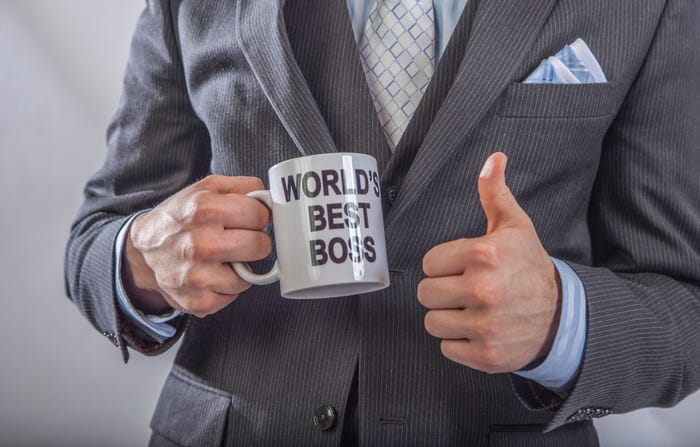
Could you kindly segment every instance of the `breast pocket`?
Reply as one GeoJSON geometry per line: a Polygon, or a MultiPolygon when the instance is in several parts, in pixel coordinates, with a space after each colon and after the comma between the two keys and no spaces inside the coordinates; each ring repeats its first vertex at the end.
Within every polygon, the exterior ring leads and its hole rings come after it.
{"type": "Polygon", "coordinates": [[[498,111],[499,116],[506,118],[580,118],[605,116],[613,114],[616,106],[616,95],[618,83],[609,82],[607,83],[585,84],[533,84],[513,83],[506,90],[501,101],[498,111]]]}
{"type": "Polygon", "coordinates": [[[175,367],[166,380],[150,424],[155,436],[151,438],[150,447],[156,447],[195,446],[199,447],[220,446],[224,438],[224,434],[228,414],[231,403],[231,396],[223,391],[211,387],[199,381],[180,369],[175,367]]]}
{"type": "Polygon", "coordinates": [[[598,170],[605,137],[616,115],[622,93],[618,83],[582,84],[526,84],[514,83],[508,86],[494,106],[498,117],[481,128],[482,139],[471,144],[505,152],[510,158],[508,172],[509,183],[520,204],[527,210],[532,210],[536,225],[541,233],[561,234],[560,223],[546,218],[547,213],[535,212],[552,206],[551,199],[558,196],[557,204],[573,203],[578,205],[567,208],[566,218],[581,228],[581,212],[585,212],[592,186],[598,170]]]}

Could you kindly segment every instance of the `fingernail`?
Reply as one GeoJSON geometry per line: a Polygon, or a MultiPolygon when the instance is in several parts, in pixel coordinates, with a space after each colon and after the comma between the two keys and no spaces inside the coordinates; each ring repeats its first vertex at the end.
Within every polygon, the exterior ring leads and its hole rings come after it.
{"type": "Polygon", "coordinates": [[[493,159],[493,155],[487,159],[479,175],[479,176],[483,178],[488,177],[490,176],[493,169],[494,162],[493,159]]]}

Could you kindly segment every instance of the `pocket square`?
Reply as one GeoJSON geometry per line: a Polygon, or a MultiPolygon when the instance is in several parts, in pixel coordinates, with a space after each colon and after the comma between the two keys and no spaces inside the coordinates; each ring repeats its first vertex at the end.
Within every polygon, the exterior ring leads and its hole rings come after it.
{"type": "Polygon", "coordinates": [[[564,47],[555,55],[543,60],[536,70],[525,79],[522,83],[571,83],[575,84],[584,83],[606,83],[607,79],[597,60],[585,42],[579,38],[571,44],[564,47]]]}

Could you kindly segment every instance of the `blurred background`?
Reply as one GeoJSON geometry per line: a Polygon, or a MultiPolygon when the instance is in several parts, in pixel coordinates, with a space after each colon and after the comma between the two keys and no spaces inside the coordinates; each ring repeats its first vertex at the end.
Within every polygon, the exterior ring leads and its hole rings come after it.
{"type": "MultiPolygon", "coordinates": [[[[176,351],[152,359],[134,353],[126,366],[110,342],[93,330],[63,293],[63,250],[73,216],[80,204],[83,183],[100,165],[105,154],[104,131],[118,101],[131,33],[145,1],[141,0],[0,0],[0,188],[4,210],[0,214],[0,286],[2,305],[0,312],[0,446],[144,446],[149,436],[148,422],[176,351]]],[[[596,421],[603,447],[700,446],[700,394],[695,394],[673,409],[649,409],[596,421]]]]}

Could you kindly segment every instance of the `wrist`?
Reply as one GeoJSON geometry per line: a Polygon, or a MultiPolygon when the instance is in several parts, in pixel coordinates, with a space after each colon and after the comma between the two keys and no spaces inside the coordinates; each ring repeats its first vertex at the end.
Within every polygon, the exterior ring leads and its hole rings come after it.
{"type": "Polygon", "coordinates": [[[132,233],[135,225],[141,216],[138,216],[134,221],[129,229],[124,241],[123,254],[123,260],[120,273],[124,289],[129,298],[134,308],[148,315],[160,315],[169,312],[173,310],[172,306],[167,302],[155,278],[155,274],[148,265],[143,254],[134,244],[132,233]]]}
{"type": "Polygon", "coordinates": [[[550,328],[544,343],[536,358],[537,359],[544,360],[552,349],[557,334],[559,329],[562,309],[562,282],[558,271],[553,261],[550,260],[551,270],[551,276],[552,280],[550,289],[551,291],[551,296],[555,297],[555,305],[553,311],[550,328]]]}

